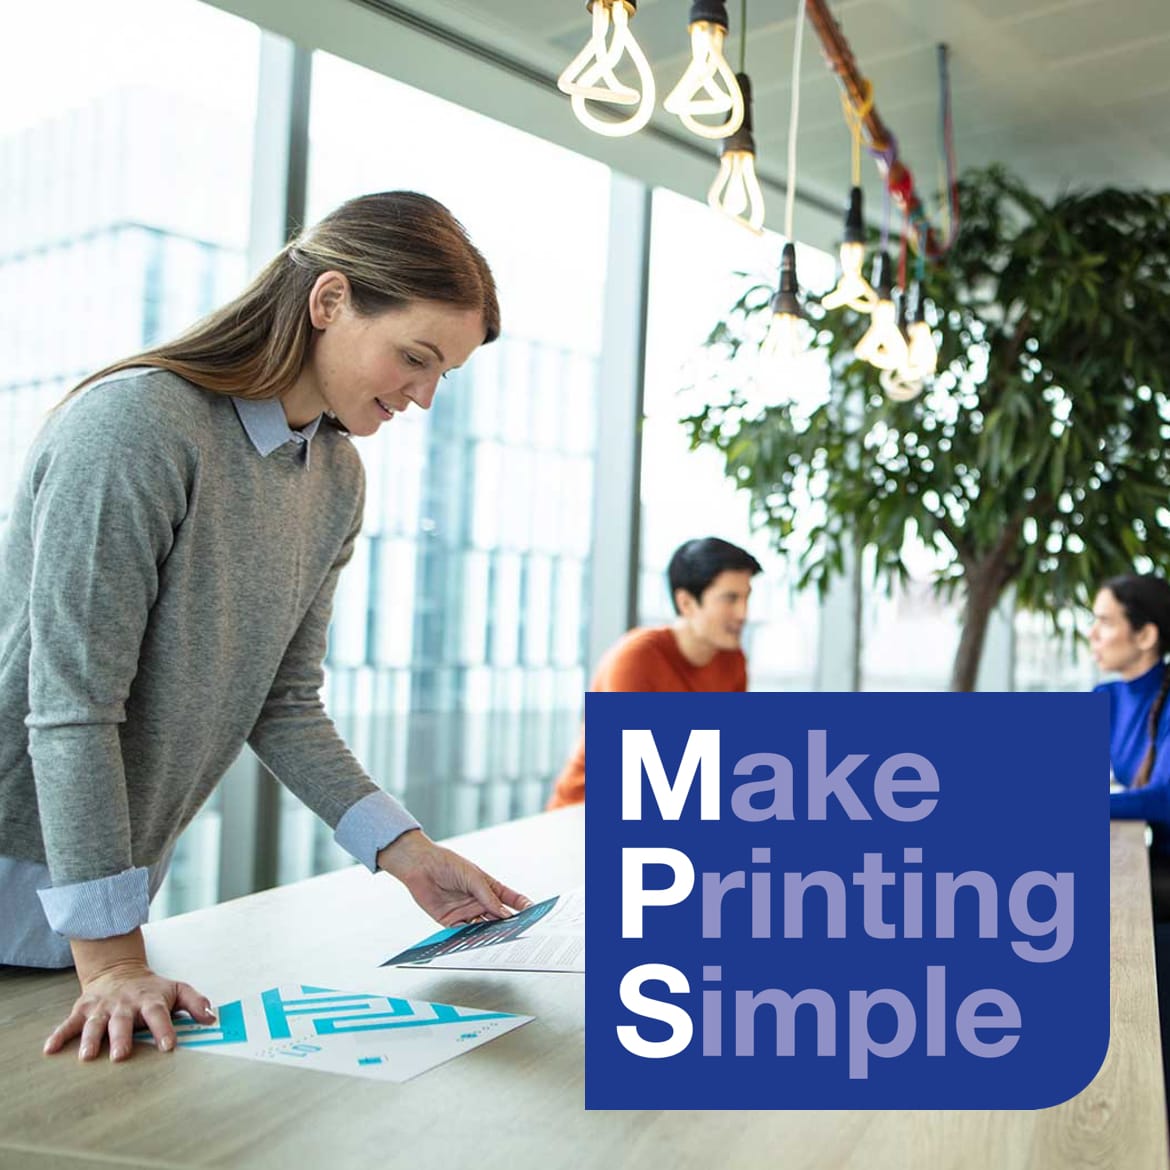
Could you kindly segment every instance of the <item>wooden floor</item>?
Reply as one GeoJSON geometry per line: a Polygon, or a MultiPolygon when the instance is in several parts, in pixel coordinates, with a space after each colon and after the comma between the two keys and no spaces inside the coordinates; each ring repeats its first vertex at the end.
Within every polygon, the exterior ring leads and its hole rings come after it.
{"type": "MultiPolygon", "coordinates": [[[[65,1015],[76,993],[72,975],[0,971],[0,1168],[7,1170],[109,1170],[111,1166],[165,1168],[407,1168],[411,1170],[554,1170],[571,1167],[721,1170],[762,1167],[788,1170],[1169,1170],[1143,826],[1115,824],[1112,831],[1111,1046],[1099,1075],[1082,1094],[1061,1106],[1036,1112],[586,1112],[583,1107],[583,977],[563,974],[492,974],[379,969],[380,961],[429,932],[429,922],[390,879],[351,869],[150,926],[147,941],[157,969],[185,978],[216,1001],[293,980],[533,1014],[535,1022],[401,1086],[181,1052],[167,1056],[145,1049],[121,1066],[39,1055],[44,1036],[65,1015]]],[[[536,897],[581,884],[583,832],[580,810],[567,810],[464,837],[461,849],[536,897]]]]}

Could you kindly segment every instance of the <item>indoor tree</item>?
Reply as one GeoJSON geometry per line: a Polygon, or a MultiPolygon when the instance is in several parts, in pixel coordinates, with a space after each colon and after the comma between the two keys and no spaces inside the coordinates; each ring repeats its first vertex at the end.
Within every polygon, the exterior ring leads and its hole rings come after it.
{"type": "Polygon", "coordinates": [[[709,405],[684,420],[694,445],[712,444],[723,454],[727,474],[752,496],[753,516],[796,561],[800,583],[823,588],[847,566],[852,549],[871,553],[878,580],[889,586],[905,577],[904,546],[914,532],[941,557],[936,588],[963,596],[962,632],[953,668],[952,689],[973,690],[990,612],[1010,585],[1020,606],[1057,618],[1072,605],[1085,605],[1103,578],[1135,567],[1170,569],[1170,194],[1110,189],[1040,198],[999,167],[965,172],[959,183],[960,232],[945,258],[926,267],[925,286],[937,312],[938,374],[923,394],[905,403],[887,399],[874,368],[852,355],[869,319],[849,310],[826,311],[810,296],[807,312],[829,368],[828,391],[810,400],[795,371],[763,407],[757,394],[755,350],[770,312],[771,288],[752,284],[711,332],[707,345],[726,359],[706,395],[709,405]],[[802,509],[810,509],[815,522],[802,548],[788,544],[802,509]]]}

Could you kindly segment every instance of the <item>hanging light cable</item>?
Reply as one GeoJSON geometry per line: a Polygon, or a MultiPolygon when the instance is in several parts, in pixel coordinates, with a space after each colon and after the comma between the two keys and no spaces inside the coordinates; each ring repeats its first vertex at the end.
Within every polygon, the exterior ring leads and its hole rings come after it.
{"type": "Polygon", "coordinates": [[[877,300],[871,316],[871,324],[855,347],[855,356],[870,363],[880,370],[894,370],[905,364],[906,356],[906,342],[898,323],[894,295],[894,285],[890,257],[888,249],[892,206],[892,194],[889,182],[884,185],[881,246],[875,259],[873,285],[877,300]]]}
{"type": "Polygon", "coordinates": [[[663,102],[664,110],[678,116],[686,128],[698,136],[710,139],[726,138],[740,128],[744,115],[744,98],[738,82],[722,52],[729,25],[726,3],[722,0],[693,0],[687,24],[691,42],[691,60],[679,81],[663,102]],[[725,121],[715,124],[697,121],[698,117],[712,117],[726,115],[725,121]]]}
{"type": "MultiPolygon", "coordinates": [[[[940,157],[945,163],[945,182],[946,194],[944,206],[945,239],[942,245],[942,253],[948,251],[957,237],[960,225],[960,213],[957,176],[958,172],[954,146],[951,87],[949,69],[949,47],[941,42],[937,47],[939,79],[940,124],[940,157]]],[[[922,250],[930,252],[929,230],[925,231],[923,238],[922,250]]]]}
{"type": "Polygon", "coordinates": [[[744,115],[741,127],[721,142],[719,170],[708,192],[708,205],[757,234],[762,234],[764,218],[764,197],[755,171],[755,144],[753,128],[751,82],[745,70],[746,56],[746,30],[747,2],[742,0],[740,28],[740,66],[736,76],[744,101],[744,115]]]}
{"type": "Polygon", "coordinates": [[[782,251],[779,285],[771,303],[772,319],[762,352],[775,356],[791,357],[805,347],[802,324],[806,319],[799,297],[794,240],[794,222],[797,167],[797,137],[799,122],[800,74],[806,0],[799,0],[795,31],[792,73],[792,91],[788,137],[785,219],[784,233],[787,241],[782,251]]]}
{"type": "MultiPolygon", "coordinates": [[[[922,212],[907,208],[916,230],[917,255],[914,283],[907,289],[899,319],[899,329],[905,340],[906,356],[897,369],[882,369],[880,379],[884,392],[893,401],[904,402],[915,398],[937,371],[938,353],[933,330],[927,318],[925,287],[925,264],[930,245],[930,228],[922,212]]],[[[959,213],[950,107],[950,92],[947,46],[940,44],[938,48],[940,104],[940,161],[945,161],[943,221],[943,241],[938,251],[945,253],[953,244],[957,234],[959,213]]],[[[910,238],[908,231],[904,236],[902,278],[905,285],[905,245],[910,238]]]]}
{"type": "Polygon", "coordinates": [[[917,259],[915,280],[908,294],[908,363],[912,376],[921,378],[932,377],[937,369],[938,353],[932,329],[927,319],[925,285],[925,240],[920,238],[917,259]]]}
{"type": "Polygon", "coordinates": [[[592,33],[589,41],[558,78],[558,88],[571,97],[571,106],[578,120],[589,129],[603,136],[618,137],[633,134],[647,124],[653,111],[656,93],[653,76],[646,58],[630,30],[629,23],[636,10],[636,0],[588,0],[587,7],[592,13],[592,33]],[[637,107],[624,121],[599,118],[586,106],[587,101],[625,109],[637,107]],[[623,57],[627,57],[637,73],[641,88],[640,92],[616,78],[615,69],[623,57]]]}
{"type": "Polygon", "coordinates": [[[898,329],[906,344],[906,357],[896,369],[881,369],[880,382],[887,397],[896,402],[906,402],[920,394],[937,368],[937,353],[932,332],[926,320],[924,283],[925,273],[925,235],[921,224],[917,224],[918,242],[915,279],[911,285],[907,281],[907,261],[911,236],[909,222],[904,227],[898,280],[906,290],[901,298],[897,317],[898,329]]]}
{"type": "MultiPolygon", "coordinates": [[[[904,232],[900,280],[907,289],[898,318],[899,331],[905,342],[905,357],[896,369],[882,368],[880,378],[884,392],[893,401],[904,402],[915,398],[937,371],[938,351],[933,329],[928,319],[925,290],[925,265],[930,243],[930,226],[919,208],[907,207],[907,218],[912,221],[915,234],[911,237],[908,223],[904,232]],[[906,275],[907,245],[914,238],[917,256],[914,282],[907,286],[906,275]]],[[[953,245],[958,229],[957,185],[950,111],[950,89],[946,45],[938,45],[940,104],[940,161],[945,163],[943,216],[943,241],[939,250],[944,253],[953,245]]]]}
{"type": "Polygon", "coordinates": [[[861,143],[863,119],[872,105],[873,95],[872,84],[866,79],[865,84],[865,99],[860,107],[854,105],[847,91],[842,92],[841,99],[852,142],[852,170],[850,195],[845,218],[844,238],[840,248],[841,275],[836,287],[823,297],[821,303],[830,310],[846,306],[855,311],[868,314],[872,312],[878,299],[863,273],[865,254],[865,230],[861,181],[861,143]]]}

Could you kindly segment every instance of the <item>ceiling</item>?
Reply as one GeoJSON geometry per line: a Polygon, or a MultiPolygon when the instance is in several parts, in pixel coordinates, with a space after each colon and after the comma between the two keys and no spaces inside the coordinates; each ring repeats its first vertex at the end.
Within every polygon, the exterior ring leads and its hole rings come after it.
{"type": "MultiPolygon", "coordinates": [[[[955,138],[959,167],[1001,161],[1040,192],[1109,184],[1170,190],[1170,0],[835,0],[831,6],[863,74],[873,82],[876,109],[894,136],[925,197],[939,189],[937,43],[949,44],[955,138]]],[[[629,138],[604,139],[579,127],[554,80],[589,37],[590,20],[584,0],[322,0],[289,6],[284,0],[211,0],[313,48],[326,49],[599,159],[616,169],[701,199],[714,172],[717,145],[694,137],[659,106],[650,127],[629,138]]],[[[798,187],[805,208],[797,234],[811,242],[837,233],[850,172],[849,138],[841,113],[839,82],[826,65],[811,25],[806,27],[801,75],[798,187]]],[[[768,226],[778,228],[785,175],[791,63],[797,0],[748,0],[746,63],[753,85],[758,166],[770,195],[768,226]]],[[[640,0],[632,27],[653,68],[661,101],[685,68],[689,47],[686,25],[690,0],[640,0]]],[[[729,61],[738,65],[741,0],[730,0],[729,61]]],[[[864,165],[872,212],[881,184],[874,165],[864,165]]]]}
{"type": "MultiPolygon", "coordinates": [[[[936,44],[950,45],[955,137],[960,166],[1002,161],[1043,192],[1081,185],[1170,186],[1170,0],[839,0],[831,6],[862,70],[873,82],[876,108],[898,140],[904,158],[926,191],[936,189],[938,169],[938,81],[936,44]]],[[[582,0],[426,0],[415,7],[555,76],[587,40],[590,20],[582,0]]],[[[796,0],[748,0],[746,66],[753,83],[758,161],[762,171],[784,181],[796,0]]],[[[811,25],[805,31],[798,147],[800,184],[838,202],[849,177],[848,139],[841,114],[839,82],[826,65],[811,25]]],[[[641,0],[631,26],[653,67],[660,96],[669,91],[686,65],[688,0],[641,0]]],[[[740,0],[730,0],[729,61],[738,65],[740,0]]],[[[654,123],[686,133],[659,109],[654,123]]]]}

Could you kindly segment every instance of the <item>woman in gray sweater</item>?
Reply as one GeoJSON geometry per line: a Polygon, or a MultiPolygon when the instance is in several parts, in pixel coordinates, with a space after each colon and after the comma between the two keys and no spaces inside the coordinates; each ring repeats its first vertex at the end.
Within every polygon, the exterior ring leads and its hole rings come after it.
{"type": "Polygon", "coordinates": [[[496,293],[488,265],[447,210],[424,195],[396,191],[351,200],[285,248],[242,295],[176,340],[99,371],[76,388],[50,416],[28,455],[0,553],[0,963],[76,968],[83,994],[44,1046],[51,1053],[79,1034],[81,1059],[95,1058],[107,1036],[112,1060],[130,1056],[134,1027],[148,1025],[162,1050],[173,1049],[172,1009],[209,1021],[212,1005],[194,989],[151,972],[141,930],[178,836],[199,810],[245,742],[287,787],[334,829],[335,839],[361,862],[401,878],[419,904],[442,924],[504,916],[529,902],[456,854],[431,842],[403,806],[373,783],[340,739],[321,702],[322,665],[333,594],[361,527],[365,477],[349,436],[369,435],[410,405],[429,408],[438,379],[500,333],[496,293]]]}

